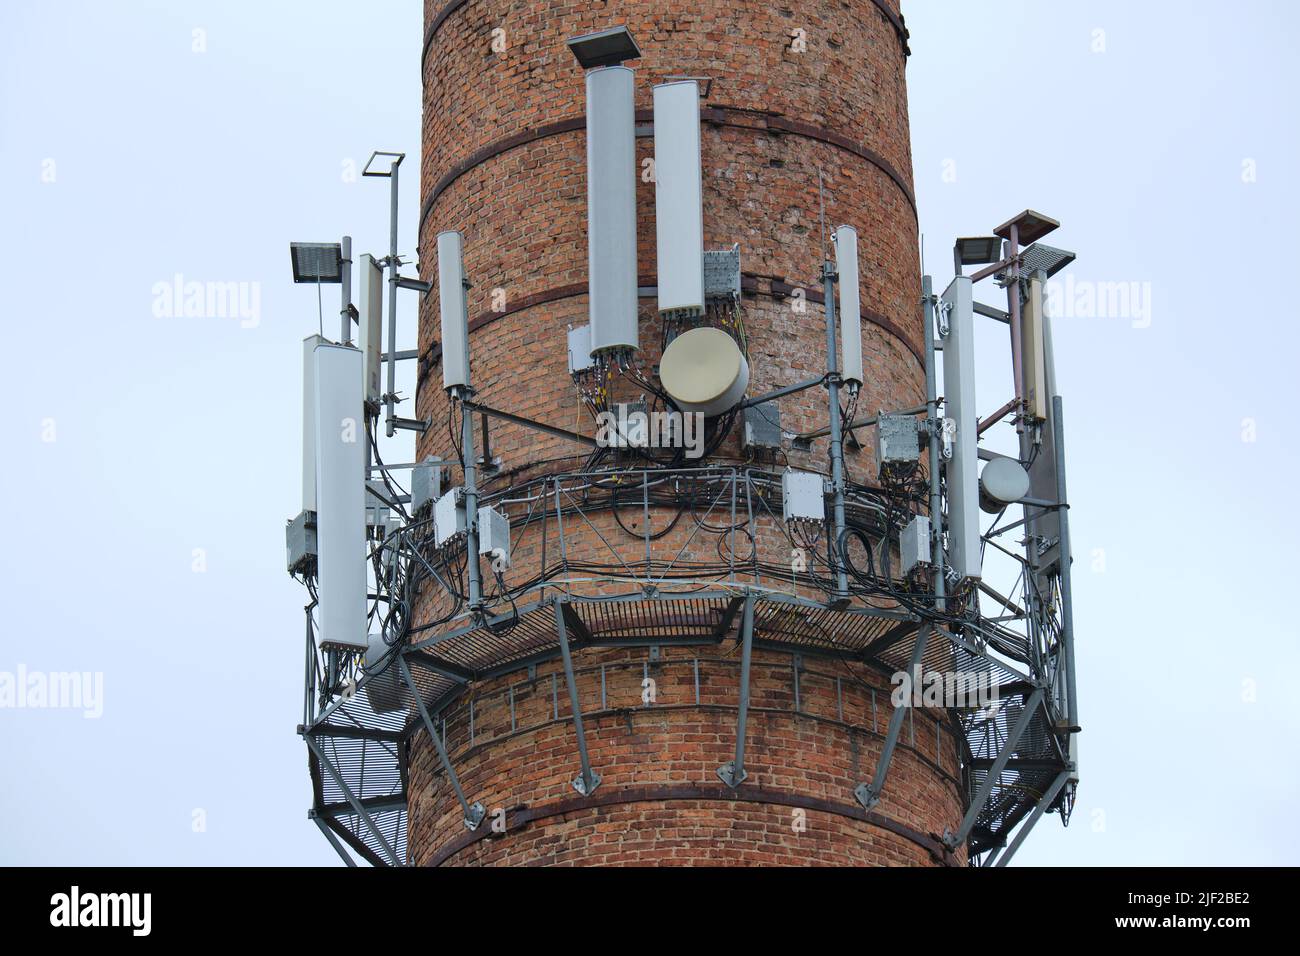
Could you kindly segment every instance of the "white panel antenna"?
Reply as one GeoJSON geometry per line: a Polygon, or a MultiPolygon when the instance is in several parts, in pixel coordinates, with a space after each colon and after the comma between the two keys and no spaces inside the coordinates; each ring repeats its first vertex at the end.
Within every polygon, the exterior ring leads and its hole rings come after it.
{"type": "Polygon", "coordinates": [[[862,348],[858,246],[858,234],[853,226],[841,225],[834,233],[838,274],[840,342],[841,348],[840,371],[843,381],[860,386],[863,382],[863,357],[862,348]]]}
{"type": "Polygon", "coordinates": [[[363,254],[360,258],[360,296],[358,310],[359,325],[358,342],[364,357],[363,370],[365,400],[376,404],[381,400],[382,322],[382,305],[384,286],[382,268],[370,254],[363,254]]]}
{"type": "Polygon", "coordinates": [[[442,342],[442,361],[444,388],[449,389],[469,386],[469,365],[468,320],[463,262],[463,236],[458,231],[444,231],[437,235],[437,260],[442,342]]]}
{"type": "Polygon", "coordinates": [[[981,571],[978,490],[978,436],[975,386],[973,299],[972,282],[969,277],[957,277],[944,293],[940,307],[946,313],[948,329],[943,346],[945,417],[956,424],[952,458],[945,465],[948,493],[948,513],[949,563],[961,578],[979,578],[981,571]]]}
{"type": "Polygon", "coordinates": [[[315,348],[315,410],[317,497],[318,587],[318,634],[321,640],[354,643],[364,640],[367,635],[365,489],[366,455],[365,426],[361,393],[363,352],[353,347],[321,344],[315,348]]]}
{"type": "Polygon", "coordinates": [[[676,312],[701,315],[704,310],[703,236],[699,89],[697,81],[688,80],[655,86],[653,92],[654,114],[654,154],[657,255],[658,309],[661,313],[676,312]]]}
{"type": "Polygon", "coordinates": [[[1022,333],[1023,392],[1029,417],[1039,421],[1046,421],[1049,416],[1050,395],[1048,387],[1046,364],[1046,347],[1044,339],[1044,282],[1036,275],[1028,280],[1028,294],[1023,305],[1021,319],[1022,333]]]}
{"type": "Polygon", "coordinates": [[[633,71],[625,67],[615,66],[592,70],[586,77],[587,113],[587,140],[589,303],[593,355],[604,350],[638,348],[638,293],[635,191],[636,181],[633,71]]]}
{"type": "Polygon", "coordinates": [[[316,427],[315,358],[314,354],[316,347],[326,341],[320,334],[313,334],[303,339],[303,426],[302,449],[302,511],[307,512],[316,512],[316,427]]]}

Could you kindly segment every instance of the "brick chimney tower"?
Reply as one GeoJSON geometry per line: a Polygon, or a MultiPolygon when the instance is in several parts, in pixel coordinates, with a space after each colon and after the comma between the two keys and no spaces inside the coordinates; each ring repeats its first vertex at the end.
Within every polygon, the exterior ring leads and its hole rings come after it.
{"type": "MultiPolygon", "coordinates": [[[[413,598],[409,641],[429,651],[425,701],[463,795],[488,815],[471,830],[444,763],[422,725],[408,739],[408,860],[417,865],[961,865],[941,837],[963,817],[962,739],[942,708],[909,710],[880,800],[867,810],[854,789],[873,776],[892,712],[891,677],[901,666],[878,656],[907,630],[901,619],[846,617],[804,577],[782,534],[781,477],[786,468],[829,475],[827,439],[787,440],[827,425],[827,389],[819,385],[784,397],[778,403],[785,447],[762,455],[744,444],[742,418],[709,425],[710,454],[676,465],[710,475],[680,477],[636,454],[592,447],[500,417],[473,417],[480,501],[509,515],[513,554],[500,576],[481,560],[490,609],[481,621],[428,580],[413,598]],[[718,772],[735,761],[743,727],[743,781],[718,772]],[[566,670],[572,672],[580,720],[576,720],[566,670]],[[752,620],[749,654],[740,635],[752,620]]],[[[741,292],[732,322],[742,325],[753,397],[825,375],[827,346],[821,277],[833,227],[851,223],[860,237],[860,316],[864,370],[857,415],[925,404],[924,336],[905,76],[909,42],[897,0],[733,0],[727,3],[426,0],[422,74],[424,97],[419,245],[422,278],[437,283],[436,236],[447,229],[463,233],[475,403],[581,436],[597,430],[568,366],[567,331],[588,322],[587,170],[584,71],[565,45],[570,38],[624,25],[640,47],[635,70],[640,367],[600,382],[609,402],[649,401],[665,336],[657,305],[652,87],[676,77],[700,78],[704,248],[740,250],[741,292]]],[[[418,455],[458,460],[463,408],[443,391],[437,288],[422,303],[417,417],[433,421],[419,441],[418,455]]],[[[880,488],[871,432],[844,441],[846,478],[854,488],[880,488]]],[[[826,554],[827,536],[808,532],[806,562],[826,554]]],[[[458,465],[443,474],[443,489],[463,481],[458,465]]],[[[892,606],[854,597],[855,608],[892,606]]]]}

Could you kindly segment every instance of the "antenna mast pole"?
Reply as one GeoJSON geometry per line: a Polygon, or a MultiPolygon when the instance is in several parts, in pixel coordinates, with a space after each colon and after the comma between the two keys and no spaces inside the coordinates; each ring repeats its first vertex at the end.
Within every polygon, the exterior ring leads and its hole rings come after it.
{"type": "Polygon", "coordinates": [[[847,576],[841,551],[845,527],[844,476],[841,410],[839,401],[840,375],[837,358],[837,339],[834,285],[838,277],[834,264],[825,257],[822,272],[826,320],[827,344],[827,385],[829,400],[830,443],[829,448],[832,471],[833,515],[834,528],[830,554],[835,563],[836,583],[836,598],[847,599],[847,576]]]}

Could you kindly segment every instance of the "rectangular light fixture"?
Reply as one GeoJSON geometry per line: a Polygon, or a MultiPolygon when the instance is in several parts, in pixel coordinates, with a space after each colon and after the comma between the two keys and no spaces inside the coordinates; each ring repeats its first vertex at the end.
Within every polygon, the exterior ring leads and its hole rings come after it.
{"type": "Polygon", "coordinates": [[[1034,243],[1021,253],[1022,274],[1032,274],[1040,271],[1045,273],[1047,278],[1051,278],[1077,258],[1075,253],[1049,246],[1043,243],[1034,243]]]}
{"type": "Polygon", "coordinates": [[[294,283],[340,284],[342,280],[342,251],[340,243],[317,243],[295,242],[290,244],[294,283]]]}
{"type": "Polygon", "coordinates": [[[986,237],[961,238],[957,240],[956,246],[960,264],[966,265],[992,264],[1000,261],[1002,257],[1002,239],[996,236],[986,237]]]}
{"type": "Polygon", "coordinates": [[[660,313],[675,312],[701,314],[704,310],[704,287],[699,86],[693,80],[655,86],[653,92],[655,194],[656,216],[658,307],[660,313]]]}
{"type": "Polygon", "coordinates": [[[627,60],[640,58],[641,53],[635,41],[625,26],[619,26],[569,39],[567,45],[583,69],[592,69],[605,66],[619,65],[627,60]]]}

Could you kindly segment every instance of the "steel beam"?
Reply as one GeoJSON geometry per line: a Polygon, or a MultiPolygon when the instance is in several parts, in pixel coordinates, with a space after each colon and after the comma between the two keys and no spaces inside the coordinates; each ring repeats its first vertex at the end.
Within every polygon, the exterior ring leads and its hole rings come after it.
{"type": "Polygon", "coordinates": [[[754,593],[747,593],[744,602],[742,621],[742,657],[740,681],[737,734],[734,760],[718,767],[716,772],[723,783],[734,790],[748,777],[744,767],[744,753],[750,693],[750,678],[753,637],[754,609],[754,593]]]}
{"type": "MultiPolygon", "coordinates": [[[[871,782],[860,784],[854,789],[854,796],[866,811],[871,811],[879,803],[906,714],[911,707],[910,697],[900,706],[895,707],[891,717],[885,741],[871,782]]],[[[924,624],[917,635],[908,672],[915,680],[921,667],[925,647],[932,629],[930,624],[924,624]]]]}
{"type": "Polygon", "coordinates": [[[355,868],[357,865],[355,861],[346,851],[339,840],[323,820],[312,813],[312,819],[326,838],[335,851],[348,867],[355,868]]]}
{"type": "Polygon", "coordinates": [[[332,777],[365,826],[380,844],[394,867],[400,867],[402,864],[393,848],[375,823],[373,819],[360,802],[341,774],[325,754],[313,737],[308,735],[304,737],[309,748],[332,777]]]}
{"type": "Polygon", "coordinates": [[[1038,687],[1030,697],[1015,725],[1011,728],[998,756],[987,772],[984,781],[973,799],[957,832],[947,830],[944,835],[944,843],[954,850],[963,844],[974,826],[983,807],[1011,757],[1019,740],[1033,718],[1043,699],[1043,691],[1038,687]]]}
{"type": "Polygon", "coordinates": [[[1057,796],[1070,778],[1071,771],[1067,770],[1060,773],[1038,803],[1032,813],[1019,830],[1011,843],[995,860],[992,865],[996,867],[1006,866],[1021,844],[1042,816],[1055,800],[1057,796]]]}
{"type": "Polygon", "coordinates": [[[420,692],[414,681],[404,658],[404,654],[399,654],[397,658],[403,677],[411,690],[424,725],[430,736],[449,781],[464,813],[464,822],[467,829],[475,830],[485,817],[486,812],[482,802],[468,803],[454,768],[451,763],[443,743],[430,717],[420,692]]]}
{"type": "Polygon", "coordinates": [[[565,607],[562,601],[557,597],[554,602],[555,625],[570,699],[572,715],[581,765],[581,774],[572,781],[573,788],[581,795],[588,796],[599,786],[601,778],[592,770],[587,749],[579,695],[573,668],[565,620],[565,607]]]}

